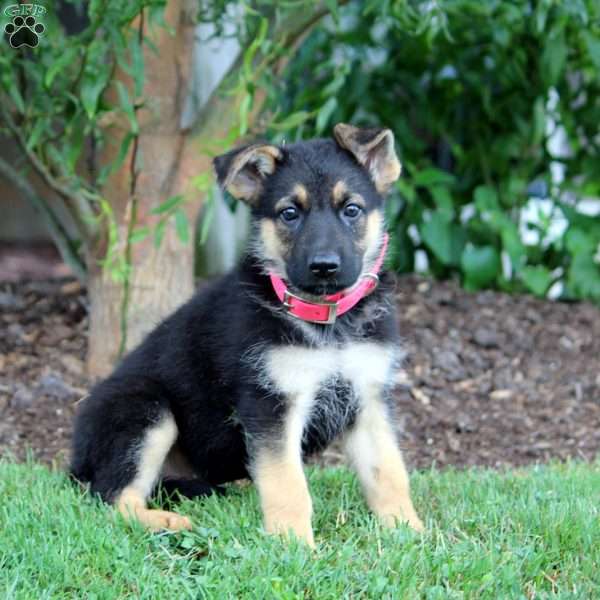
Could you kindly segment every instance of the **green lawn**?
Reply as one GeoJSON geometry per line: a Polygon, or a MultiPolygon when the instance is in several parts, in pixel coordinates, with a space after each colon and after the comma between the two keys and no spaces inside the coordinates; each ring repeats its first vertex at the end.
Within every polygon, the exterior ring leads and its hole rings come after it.
{"type": "Polygon", "coordinates": [[[252,487],[233,488],[228,496],[181,504],[180,511],[194,518],[194,532],[151,534],[127,526],[109,508],[82,494],[62,475],[36,464],[22,465],[0,461],[0,597],[39,600],[43,598],[310,598],[314,599],[369,598],[600,598],[600,462],[590,465],[575,463],[532,468],[501,473],[489,470],[426,472],[413,475],[414,501],[429,530],[421,537],[403,527],[391,532],[381,530],[365,508],[354,478],[345,469],[311,470],[309,476],[314,499],[317,552],[262,535],[256,493],[252,487]]]}

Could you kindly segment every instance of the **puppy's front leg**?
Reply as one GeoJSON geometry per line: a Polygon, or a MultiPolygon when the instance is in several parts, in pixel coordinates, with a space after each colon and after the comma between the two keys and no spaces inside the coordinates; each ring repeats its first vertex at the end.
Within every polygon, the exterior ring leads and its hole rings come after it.
{"type": "Polygon", "coordinates": [[[345,449],[348,457],[356,470],[370,508],[380,519],[385,526],[392,527],[398,523],[407,522],[414,530],[421,531],[424,527],[414,508],[410,496],[408,475],[395,437],[394,430],[379,389],[373,387],[366,391],[362,399],[363,403],[355,424],[345,438],[345,449]]]}
{"type": "Polygon", "coordinates": [[[264,518],[264,526],[267,533],[289,535],[290,532],[300,539],[304,540],[309,546],[314,547],[314,540],[311,522],[312,510],[312,503],[302,465],[301,455],[299,446],[294,452],[287,453],[285,449],[270,449],[265,446],[256,450],[253,465],[253,471],[254,479],[258,489],[264,518]]]}
{"type": "MultiPolygon", "coordinates": [[[[272,405],[273,395],[267,401],[257,404],[256,399],[251,403],[251,409],[246,412],[244,422],[249,444],[250,469],[259,494],[267,533],[288,535],[290,532],[313,547],[314,541],[311,522],[312,504],[303,468],[302,455],[302,438],[314,395],[312,388],[293,390],[288,382],[283,381],[277,386],[281,389],[287,389],[287,393],[280,392],[276,399],[277,405],[284,410],[275,410],[272,405]]],[[[285,373],[292,371],[284,368],[279,370],[285,373]]]]}

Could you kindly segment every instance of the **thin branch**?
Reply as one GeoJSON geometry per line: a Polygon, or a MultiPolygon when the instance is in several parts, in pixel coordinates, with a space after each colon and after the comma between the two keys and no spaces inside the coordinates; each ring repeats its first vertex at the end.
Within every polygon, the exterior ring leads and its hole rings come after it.
{"type": "Polygon", "coordinates": [[[74,191],[56,179],[35,153],[28,147],[23,137],[21,132],[5,107],[6,103],[1,101],[0,109],[4,120],[13,136],[16,140],[30,163],[47,185],[64,199],[71,214],[83,241],[87,243],[95,237],[96,232],[91,220],[87,218],[93,214],[91,207],[83,195],[74,191]]]}
{"type": "Polygon", "coordinates": [[[15,187],[42,217],[49,232],[64,261],[69,265],[73,272],[81,282],[85,282],[87,276],[85,266],[82,259],[73,248],[72,241],[68,233],[62,225],[56,215],[45,200],[39,196],[24,176],[17,173],[15,168],[0,157],[0,174],[15,187]]]}

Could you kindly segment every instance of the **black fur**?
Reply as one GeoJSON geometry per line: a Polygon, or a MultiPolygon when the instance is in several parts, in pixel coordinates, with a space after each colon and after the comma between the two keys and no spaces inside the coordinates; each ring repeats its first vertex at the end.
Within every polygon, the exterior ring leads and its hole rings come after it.
{"type": "MultiPolygon", "coordinates": [[[[248,475],[255,443],[269,443],[281,433],[286,413],[286,400],[270,387],[259,359],[260,350],[284,345],[313,346],[335,346],[351,341],[397,342],[397,331],[388,275],[382,274],[379,287],[333,325],[299,324],[285,313],[265,272],[269,260],[255,251],[247,254],[236,269],[208,286],[158,326],[139,347],[128,355],[109,378],[97,385],[81,405],[76,419],[71,470],[76,479],[91,483],[91,489],[107,501],[112,501],[136,474],[136,452],[147,429],[170,411],[178,428],[178,445],[198,476],[192,483],[179,483],[182,493],[195,495],[212,492],[219,485],[248,475]]],[[[302,214],[302,222],[287,236],[290,252],[283,260],[291,272],[290,286],[314,291],[319,286],[307,269],[314,247],[332,248],[339,253],[345,272],[336,285],[347,286],[355,281],[363,261],[357,247],[360,226],[339,216],[328,201],[332,186],[341,178],[364,199],[364,218],[373,211],[382,211],[383,202],[368,175],[351,154],[331,140],[320,140],[282,147],[275,174],[265,179],[260,203],[253,208],[254,223],[266,218],[276,222],[275,202],[299,180],[305,186],[311,199],[310,214],[302,214]]],[[[305,429],[303,451],[307,454],[321,450],[355,421],[356,404],[352,387],[347,381],[336,379],[324,383],[317,397],[317,407],[305,429]]],[[[231,153],[216,163],[218,175],[223,181],[234,157],[231,153]]],[[[174,489],[173,482],[165,482],[169,492],[174,489]]]]}

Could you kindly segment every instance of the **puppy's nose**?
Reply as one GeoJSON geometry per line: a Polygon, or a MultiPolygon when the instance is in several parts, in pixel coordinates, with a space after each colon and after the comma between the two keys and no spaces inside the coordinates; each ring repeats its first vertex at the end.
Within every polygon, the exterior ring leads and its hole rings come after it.
{"type": "Polygon", "coordinates": [[[332,277],[340,268],[340,258],[336,253],[330,252],[316,254],[310,261],[309,266],[310,271],[316,276],[322,278],[332,277]]]}

